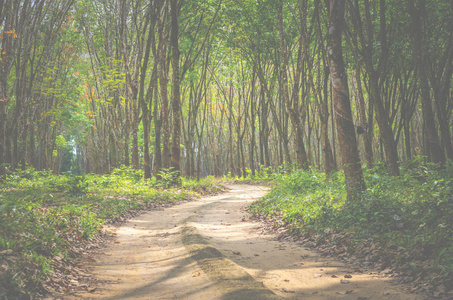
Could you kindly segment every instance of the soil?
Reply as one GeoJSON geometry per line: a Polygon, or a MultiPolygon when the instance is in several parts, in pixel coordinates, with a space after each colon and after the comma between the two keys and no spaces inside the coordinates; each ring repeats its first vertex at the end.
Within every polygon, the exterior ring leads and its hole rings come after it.
{"type": "Polygon", "coordinates": [[[266,230],[261,223],[250,219],[245,208],[266,193],[266,188],[247,185],[230,185],[228,192],[220,195],[201,198],[158,211],[147,212],[131,219],[112,233],[114,240],[105,248],[84,263],[91,276],[88,289],[78,291],[64,299],[363,299],[424,299],[416,295],[408,293],[409,287],[396,284],[396,280],[376,272],[356,272],[353,266],[325,257],[296,241],[278,239],[278,233],[266,230]]]}

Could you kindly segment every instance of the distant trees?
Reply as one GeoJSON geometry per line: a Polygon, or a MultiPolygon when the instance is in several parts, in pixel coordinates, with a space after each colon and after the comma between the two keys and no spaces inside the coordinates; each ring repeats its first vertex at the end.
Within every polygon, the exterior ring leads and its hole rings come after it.
{"type": "Polygon", "coordinates": [[[25,169],[26,165],[41,169],[58,169],[58,161],[62,155],[57,150],[56,138],[70,121],[68,116],[71,112],[71,107],[77,99],[78,91],[72,86],[78,79],[72,74],[76,71],[71,67],[76,55],[77,48],[69,44],[71,37],[72,23],[69,12],[75,0],[48,1],[44,0],[31,1],[23,0],[13,0],[0,2],[0,67],[1,71],[0,82],[0,178],[6,178],[6,166],[13,169],[20,166],[25,169]]]}
{"type": "MultiPolygon", "coordinates": [[[[430,42],[427,37],[428,29],[428,18],[426,4],[426,0],[408,1],[408,10],[411,17],[412,36],[414,60],[416,65],[421,94],[422,112],[424,122],[423,127],[426,137],[426,147],[431,160],[444,166],[446,160],[445,155],[445,149],[451,160],[452,154],[452,147],[450,131],[445,123],[445,112],[441,107],[445,108],[445,101],[444,97],[448,98],[448,94],[444,92],[442,97],[442,90],[449,90],[452,74],[452,67],[453,51],[450,49],[453,44],[452,27],[446,24],[448,33],[446,37],[446,49],[438,51],[441,55],[441,59],[436,66],[436,58],[431,57],[428,51],[430,42]],[[431,94],[431,88],[437,94],[434,98],[437,102],[440,131],[444,141],[444,148],[441,146],[432,105],[431,94]],[[431,83],[433,87],[430,88],[428,74],[432,73],[431,83]]],[[[451,23],[452,19],[450,16],[449,20],[451,23]]]]}
{"type": "Polygon", "coordinates": [[[451,116],[453,107],[451,84],[453,65],[452,4],[426,0],[399,2],[356,0],[348,1],[294,0],[288,1],[156,0],[83,0],[76,3],[72,0],[0,1],[0,70],[0,171],[3,179],[9,169],[30,166],[58,171],[67,144],[76,144],[78,164],[86,172],[105,173],[118,166],[127,165],[144,170],[148,179],[171,167],[182,175],[193,177],[216,175],[246,176],[273,170],[286,171],[292,168],[323,168],[327,174],[342,166],[351,178],[351,194],[364,188],[359,169],[361,159],[370,167],[384,161],[390,175],[398,176],[400,163],[419,155],[442,166],[453,157],[451,116]],[[332,21],[342,28],[343,35],[331,36],[332,21]],[[343,62],[328,51],[342,51],[343,62]],[[342,48],[337,38],[343,38],[342,48]]]}

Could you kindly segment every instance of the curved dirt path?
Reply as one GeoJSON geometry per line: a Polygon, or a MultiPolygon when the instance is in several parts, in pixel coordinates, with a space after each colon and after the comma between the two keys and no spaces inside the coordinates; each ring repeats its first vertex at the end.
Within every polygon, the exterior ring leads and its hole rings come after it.
{"type": "Polygon", "coordinates": [[[231,185],[228,192],[220,195],[202,198],[159,211],[154,211],[143,214],[122,225],[115,233],[115,242],[101,253],[93,256],[95,260],[86,264],[98,286],[90,292],[80,292],[66,299],[251,299],[417,299],[415,295],[403,293],[403,287],[393,285],[391,281],[376,274],[357,274],[345,264],[326,258],[296,242],[282,242],[277,240],[275,235],[264,232],[259,223],[247,221],[248,217],[244,209],[254,201],[265,194],[265,188],[245,185],[231,185]],[[346,274],[350,274],[353,278],[344,278],[346,274]]]}

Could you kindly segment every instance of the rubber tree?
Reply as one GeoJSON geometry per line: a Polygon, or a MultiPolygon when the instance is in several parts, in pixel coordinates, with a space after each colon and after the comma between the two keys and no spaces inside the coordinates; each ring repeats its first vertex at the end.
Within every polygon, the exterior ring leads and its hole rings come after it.
{"type": "Polygon", "coordinates": [[[172,54],[171,52],[172,76],[172,91],[171,106],[173,115],[172,126],[171,156],[171,165],[177,173],[180,177],[180,151],[181,129],[181,107],[180,84],[180,67],[179,65],[180,53],[178,37],[179,28],[178,21],[178,17],[180,8],[177,0],[171,0],[171,28],[170,43],[172,54]]]}
{"type": "Polygon", "coordinates": [[[332,99],[334,108],[334,113],[337,126],[337,132],[343,168],[345,177],[348,201],[353,201],[359,198],[361,192],[365,190],[366,186],[364,181],[355,133],[355,128],[352,119],[352,114],[349,96],[349,92],[348,81],[343,58],[342,43],[342,31],[344,24],[344,15],[345,1],[339,0],[327,0],[326,3],[328,8],[329,14],[328,43],[328,50],[329,64],[332,83],[333,93],[332,99]]]}

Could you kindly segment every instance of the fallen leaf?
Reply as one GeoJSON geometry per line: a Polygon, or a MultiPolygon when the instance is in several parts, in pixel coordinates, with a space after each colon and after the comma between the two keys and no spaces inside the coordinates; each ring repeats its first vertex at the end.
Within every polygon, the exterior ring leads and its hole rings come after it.
{"type": "Polygon", "coordinates": [[[116,244],[121,244],[121,242],[117,241],[113,242],[116,244]]]}
{"type": "Polygon", "coordinates": [[[192,277],[197,277],[201,275],[201,272],[197,272],[193,274],[192,273],[192,277]]]}

